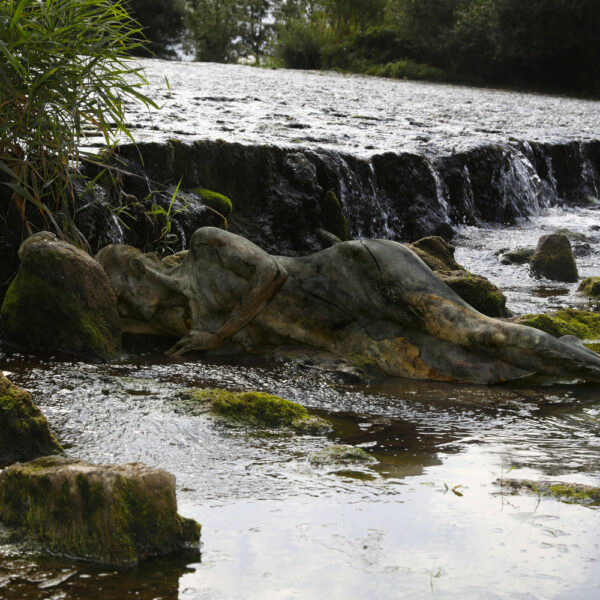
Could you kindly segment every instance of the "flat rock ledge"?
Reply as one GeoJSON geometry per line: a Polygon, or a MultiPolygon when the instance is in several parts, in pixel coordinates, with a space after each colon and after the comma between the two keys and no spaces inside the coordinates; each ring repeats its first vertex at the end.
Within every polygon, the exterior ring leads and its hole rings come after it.
{"type": "Polygon", "coordinates": [[[198,548],[201,526],[193,520],[183,518],[177,514],[174,476],[164,471],[147,467],[140,463],[117,465],[93,465],[87,462],[59,457],[42,457],[27,463],[14,464],[0,472],[0,519],[7,525],[19,528],[38,542],[49,553],[118,566],[130,566],[152,556],[168,554],[185,549],[198,548]]]}

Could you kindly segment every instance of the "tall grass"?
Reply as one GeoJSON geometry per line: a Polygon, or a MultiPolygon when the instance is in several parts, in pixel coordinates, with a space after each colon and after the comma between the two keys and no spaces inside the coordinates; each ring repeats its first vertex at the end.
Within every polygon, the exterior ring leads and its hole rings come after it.
{"type": "Polygon", "coordinates": [[[31,231],[34,223],[53,230],[67,240],[83,245],[86,241],[75,225],[73,176],[83,156],[79,148],[87,132],[101,133],[108,147],[121,135],[131,136],[126,126],[124,103],[127,98],[137,100],[149,106],[157,106],[139,89],[147,83],[138,65],[129,58],[131,52],[144,42],[140,27],[128,14],[124,0],[0,0],[0,201],[0,214],[5,218],[9,211],[17,211],[25,233],[31,231]]]}

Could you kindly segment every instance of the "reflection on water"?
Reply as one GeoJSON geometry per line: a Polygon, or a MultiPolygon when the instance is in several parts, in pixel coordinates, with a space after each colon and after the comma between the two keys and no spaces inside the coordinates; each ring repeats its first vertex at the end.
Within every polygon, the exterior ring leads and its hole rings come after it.
{"type": "Polygon", "coordinates": [[[142,461],[176,474],[180,512],[203,523],[202,559],[154,561],[132,571],[116,572],[80,563],[42,559],[7,544],[1,546],[0,597],[13,598],[111,598],[302,598],[597,598],[600,591],[599,510],[532,496],[512,496],[491,483],[498,478],[558,479],[600,485],[600,390],[599,386],[523,384],[499,387],[419,382],[389,378],[364,386],[339,385],[323,376],[284,365],[266,365],[259,360],[168,361],[156,356],[130,357],[111,365],[32,360],[6,353],[0,357],[0,365],[18,383],[30,389],[72,455],[96,462],[142,461]],[[178,391],[189,386],[219,386],[234,390],[260,389],[296,400],[333,422],[334,432],[327,438],[231,427],[208,415],[187,415],[178,399],[178,391]],[[360,446],[379,460],[375,465],[311,466],[307,457],[334,441],[360,446]]]}

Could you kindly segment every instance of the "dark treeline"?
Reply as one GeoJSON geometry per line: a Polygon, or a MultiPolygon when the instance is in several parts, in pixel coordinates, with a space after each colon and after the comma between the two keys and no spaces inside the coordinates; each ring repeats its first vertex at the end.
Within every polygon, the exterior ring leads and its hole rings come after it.
{"type": "Polygon", "coordinates": [[[305,69],[332,68],[391,77],[461,82],[600,96],[600,0],[130,0],[140,21],[149,26],[148,35],[159,43],[153,48],[161,53],[170,28],[172,42],[175,38],[199,60],[229,62],[246,58],[265,64],[305,69]]]}

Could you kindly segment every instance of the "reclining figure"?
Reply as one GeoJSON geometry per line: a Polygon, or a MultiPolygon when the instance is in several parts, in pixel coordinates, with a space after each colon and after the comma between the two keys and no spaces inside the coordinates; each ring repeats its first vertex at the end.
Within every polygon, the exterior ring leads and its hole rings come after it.
{"type": "Polygon", "coordinates": [[[181,338],[168,352],[175,357],[191,351],[216,349],[226,342],[251,353],[282,347],[301,347],[341,354],[359,354],[374,360],[387,375],[433,380],[490,383],[516,379],[533,373],[600,381],[600,357],[572,337],[558,339],[536,329],[487,317],[476,311],[434,275],[413,252],[400,243],[384,240],[348,241],[305,257],[271,256],[245,238],[213,227],[198,228],[191,238],[190,249],[179,262],[172,257],[161,261],[154,254],[143,254],[131,246],[113,245],[104,248],[97,257],[108,275],[117,297],[124,331],[168,335],[181,338]]]}

